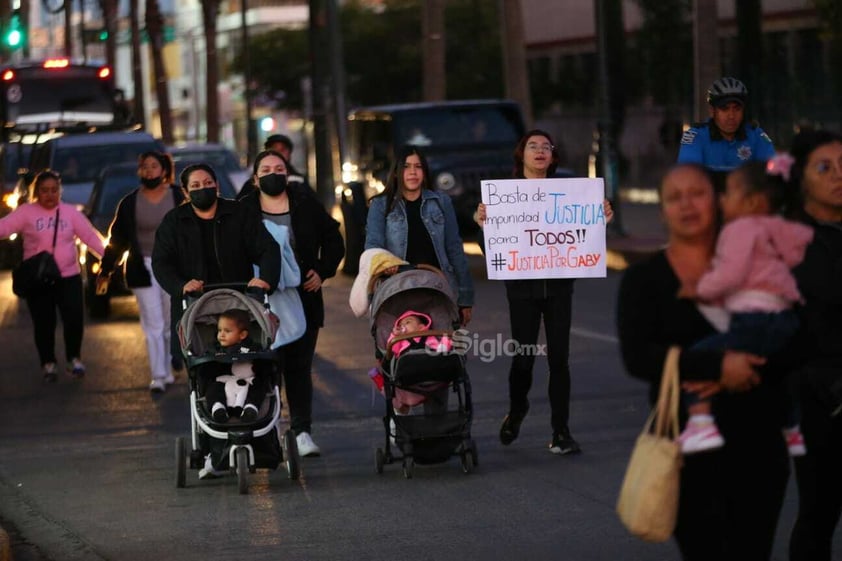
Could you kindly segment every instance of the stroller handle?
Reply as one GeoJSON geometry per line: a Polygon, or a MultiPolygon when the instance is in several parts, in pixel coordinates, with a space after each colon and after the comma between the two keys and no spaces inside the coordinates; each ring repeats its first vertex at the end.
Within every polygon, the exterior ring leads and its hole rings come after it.
{"type": "Polygon", "coordinates": [[[219,289],[228,289],[240,292],[260,303],[267,308],[270,306],[266,300],[267,291],[261,287],[255,286],[249,286],[248,283],[238,282],[240,283],[222,283],[208,284],[204,285],[203,289],[198,291],[191,291],[184,293],[183,303],[185,308],[200,298],[207,291],[219,289]]]}

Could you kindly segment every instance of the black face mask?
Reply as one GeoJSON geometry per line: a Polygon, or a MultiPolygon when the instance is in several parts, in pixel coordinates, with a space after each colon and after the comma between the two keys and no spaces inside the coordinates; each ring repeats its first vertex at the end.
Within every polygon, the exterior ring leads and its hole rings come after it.
{"type": "Polygon", "coordinates": [[[141,178],[140,180],[142,185],[146,188],[150,189],[154,189],[162,183],[163,179],[161,176],[156,178],[141,178]]]}
{"type": "Polygon", "coordinates": [[[189,200],[194,207],[199,210],[207,210],[211,208],[217,200],[217,186],[194,190],[189,192],[189,200]]]}
{"type": "Polygon", "coordinates": [[[274,173],[272,174],[266,175],[259,178],[259,189],[268,196],[272,197],[280,195],[286,190],[287,182],[287,175],[274,173]]]}

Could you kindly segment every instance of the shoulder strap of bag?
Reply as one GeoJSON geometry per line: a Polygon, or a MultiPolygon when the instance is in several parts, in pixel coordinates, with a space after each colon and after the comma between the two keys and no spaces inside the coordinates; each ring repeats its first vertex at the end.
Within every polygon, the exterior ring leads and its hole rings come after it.
{"type": "Polygon", "coordinates": [[[679,433],[678,426],[678,411],[680,388],[678,366],[680,347],[672,346],[668,351],[664,364],[658,400],[655,408],[654,433],[659,436],[670,437],[677,437],[679,433]]]}
{"type": "Polygon", "coordinates": [[[52,243],[52,252],[54,253],[56,245],[57,238],[57,234],[59,223],[60,209],[61,208],[57,207],[56,217],[54,227],[54,233],[52,243]]]}

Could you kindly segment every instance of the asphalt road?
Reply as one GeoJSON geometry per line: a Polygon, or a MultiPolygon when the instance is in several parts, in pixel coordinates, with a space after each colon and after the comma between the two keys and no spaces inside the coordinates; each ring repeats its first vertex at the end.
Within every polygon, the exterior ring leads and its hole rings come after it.
{"type": "MultiPolygon", "coordinates": [[[[473,434],[479,448],[479,468],[465,476],[456,457],[443,464],[416,467],[413,480],[404,480],[399,465],[387,465],[382,476],[374,473],[374,448],[382,443],[382,398],[373,395],[366,372],[374,361],[367,321],[353,318],[346,303],[352,279],[342,276],[327,282],[328,318],[317,349],[314,438],[324,450],[322,457],[302,459],[303,476],[291,482],[283,470],[253,474],[248,495],[238,495],[235,476],[198,482],[195,471],[188,472],[188,488],[175,489],[174,438],[190,434],[185,373],[162,398],[149,395],[145,349],[132,299],[117,300],[112,319],[88,324],[83,352],[90,373],[81,383],[62,376],[57,385],[42,385],[26,310],[11,294],[8,272],[0,273],[0,361],[4,366],[0,382],[0,516],[20,530],[20,555],[32,555],[33,544],[42,558],[65,560],[231,559],[268,560],[400,560],[529,559],[534,560],[677,559],[674,544],[648,545],[629,536],[616,518],[614,504],[630,449],[647,413],[643,385],[625,375],[619,360],[612,315],[619,276],[577,282],[571,340],[573,385],[571,429],[585,452],[574,457],[556,457],[546,451],[550,433],[544,360],[538,358],[531,410],[517,442],[506,448],[497,441],[497,430],[507,407],[506,382],[508,359],[468,354],[476,412],[473,434]]],[[[502,284],[479,280],[473,328],[479,341],[508,337],[507,312],[502,284]]],[[[794,494],[791,488],[775,548],[775,559],[783,561],[794,511],[794,494]]]]}

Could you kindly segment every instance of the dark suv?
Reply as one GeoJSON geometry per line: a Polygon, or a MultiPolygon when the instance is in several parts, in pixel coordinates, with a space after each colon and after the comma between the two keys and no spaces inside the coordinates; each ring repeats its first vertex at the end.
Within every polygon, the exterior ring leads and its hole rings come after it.
{"type": "Polygon", "coordinates": [[[466,100],[377,106],[355,109],[348,116],[348,156],[343,168],[345,172],[342,205],[346,231],[346,257],[345,272],[355,274],[365,235],[365,201],[383,190],[396,148],[406,145],[417,145],[428,159],[431,177],[427,179],[431,187],[451,195],[463,237],[477,230],[472,216],[480,200],[480,181],[485,179],[511,177],[513,148],[525,131],[521,110],[516,102],[504,100],[466,100]]]}

